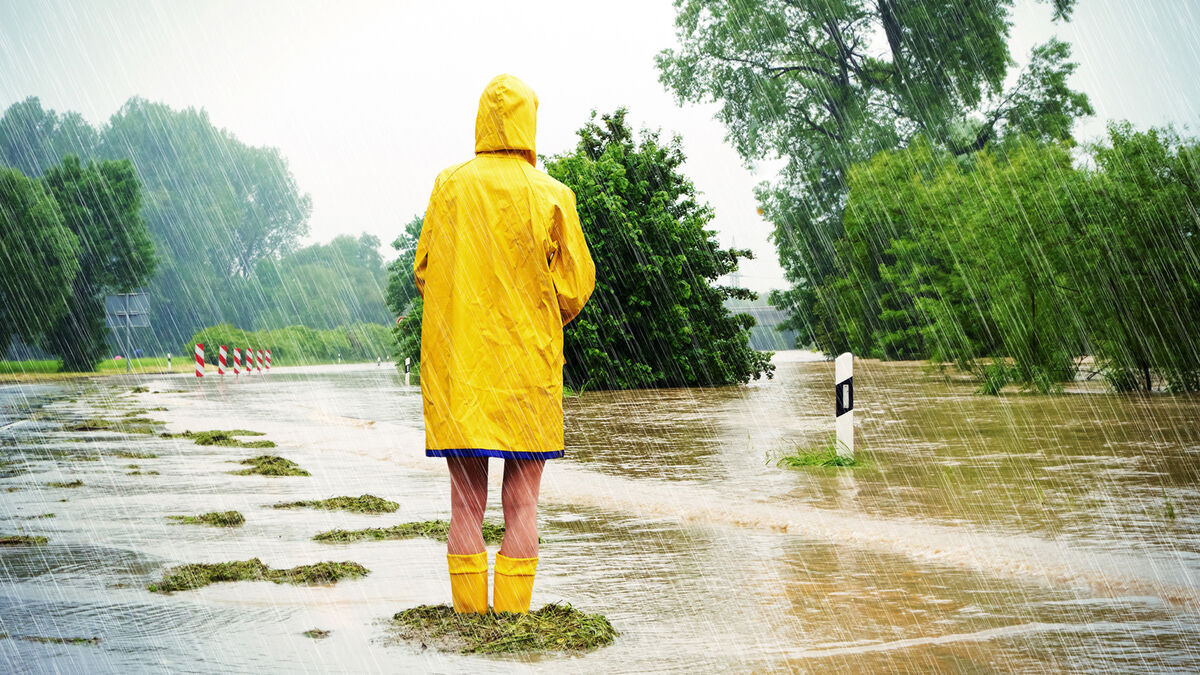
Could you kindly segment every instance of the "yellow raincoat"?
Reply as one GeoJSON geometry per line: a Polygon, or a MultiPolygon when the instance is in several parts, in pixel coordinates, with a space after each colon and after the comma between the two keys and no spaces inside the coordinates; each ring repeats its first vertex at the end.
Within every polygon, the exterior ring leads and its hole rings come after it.
{"type": "Polygon", "coordinates": [[[499,75],[488,84],[481,97],[476,122],[475,159],[443,170],[436,179],[418,244],[414,266],[416,285],[424,300],[420,372],[428,457],[477,456],[522,459],[552,459],[563,455],[562,375],[564,326],[580,312],[593,290],[595,270],[577,217],[574,192],[535,167],[536,95],[525,83],[510,75],[499,75]]]}

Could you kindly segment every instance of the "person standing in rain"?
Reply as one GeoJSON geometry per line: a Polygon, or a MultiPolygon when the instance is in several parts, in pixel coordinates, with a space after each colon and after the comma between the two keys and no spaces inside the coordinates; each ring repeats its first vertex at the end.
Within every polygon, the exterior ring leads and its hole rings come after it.
{"type": "Polygon", "coordinates": [[[451,516],[447,554],[454,610],[458,612],[488,612],[488,561],[481,533],[487,497],[489,457],[504,459],[502,499],[506,533],[496,560],[493,603],[495,612],[528,612],[538,557],[537,503],[544,460],[563,457],[563,327],[581,311],[593,290],[595,269],[577,216],[573,191],[535,167],[536,96],[529,86],[512,75],[500,75],[488,83],[481,96],[476,119],[474,159],[445,169],[436,178],[417,247],[414,271],[416,286],[424,300],[420,369],[427,456],[446,458],[450,474],[451,516]]]}

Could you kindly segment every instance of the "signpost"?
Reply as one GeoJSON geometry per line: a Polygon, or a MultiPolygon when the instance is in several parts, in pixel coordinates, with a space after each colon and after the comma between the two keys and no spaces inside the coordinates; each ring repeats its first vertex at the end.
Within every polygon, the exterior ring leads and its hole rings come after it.
{"type": "Polygon", "coordinates": [[[837,455],[853,458],[854,446],[854,419],[853,378],[853,357],[851,353],[847,352],[837,356],[835,363],[835,418],[837,455]]]}
{"type": "Polygon", "coordinates": [[[127,372],[131,372],[131,365],[133,349],[130,329],[136,327],[141,328],[150,327],[149,315],[150,309],[148,295],[143,292],[129,293],[105,296],[105,319],[107,327],[115,329],[124,328],[125,350],[127,372]]]}

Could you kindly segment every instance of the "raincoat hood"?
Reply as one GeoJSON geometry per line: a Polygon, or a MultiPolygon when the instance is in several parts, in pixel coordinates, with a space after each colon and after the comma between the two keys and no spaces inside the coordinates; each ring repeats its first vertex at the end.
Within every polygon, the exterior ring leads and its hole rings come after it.
{"type": "Polygon", "coordinates": [[[515,76],[503,74],[492,79],[485,88],[480,98],[475,131],[475,154],[504,151],[518,151],[532,166],[536,166],[536,154],[535,149],[537,96],[529,86],[515,76]]]}

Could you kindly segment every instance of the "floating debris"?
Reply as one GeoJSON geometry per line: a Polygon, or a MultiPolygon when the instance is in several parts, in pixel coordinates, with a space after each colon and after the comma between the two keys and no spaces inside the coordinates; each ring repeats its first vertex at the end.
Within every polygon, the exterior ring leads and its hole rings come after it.
{"type": "Polygon", "coordinates": [[[76,479],[75,480],[63,482],[61,481],[55,481],[47,483],[46,486],[54,488],[75,488],[82,487],[84,484],[82,480],[76,479]]]}
{"type": "Polygon", "coordinates": [[[364,566],[353,562],[323,562],[280,570],[272,569],[255,557],[250,560],[208,564],[189,564],[167,569],[161,582],[147,586],[151,592],[168,593],[176,591],[197,589],[213,583],[239,581],[260,581],[267,580],[277,583],[286,583],[306,585],[332,584],[344,579],[361,577],[371,573],[364,566]]]}
{"type": "Polygon", "coordinates": [[[131,391],[131,393],[149,393],[150,391],[148,387],[144,386],[135,386],[131,391]]]}
{"type": "Polygon", "coordinates": [[[331,631],[322,629],[311,629],[301,633],[306,637],[314,639],[323,639],[328,637],[331,635],[331,631]]]}
{"type": "Polygon", "coordinates": [[[343,510],[362,513],[391,513],[396,511],[399,507],[398,503],[367,494],[356,497],[341,496],[320,500],[311,500],[280,503],[274,504],[273,508],[279,509],[308,508],[330,510],[343,510]]]}
{"type": "Polygon", "coordinates": [[[148,459],[157,458],[158,454],[147,452],[124,451],[123,450],[113,453],[113,455],[120,458],[135,459],[148,459]]]}
{"type": "Polygon", "coordinates": [[[47,644],[95,645],[99,645],[100,637],[85,638],[81,637],[28,636],[15,636],[4,633],[0,633],[0,639],[19,639],[31,642],[47,644]]]}
{"type": "Polygon", "coordinates": [[[161,438],[187,438],[193,440],[197,445],[206,446],[216,446],[254,448],[268,448],[275,447],[275,443],[269,440],[243,441],[234,437],[239,436],[263,436],[261,432],[239,429],[225,431],[216,430],[193,432],[189,430],[178,434],[165,433],[161,434],[161,438]]]}
{"type": "MultiPolygon", "coordinates": [[[[425,537],[443,541],[448,540],[449,522],[442,520],[403,523],[387,528],[371,528],[349,531],[337,529],[320,533],[313,537],[314,541],[329,542],[348,542],[371,539],[376,540],[392,540],[425,537]]],[[[505,529],[503,525],[483,522],[482,532],[485,543],[496,544],[502,541],[505,529]]]]}
{"type": "Polygon", "coordinates": [[[239,512],[235,510],[233,511],[219,512],[211,512],[196,516],[176,515],[170,515],[166,517],[173,521],[183,524],[204,524],[219,527],[238,527],[244,524],[245,520],[244,516],[239,512]]]}
{"type": "Polygon", "coordinates": [[[271,455],[261,455],[256,457],[243,460],[239,463],[246,465],[251,465],[251,468],[230,472],[236,475],[250,475],[254,474],[272,476],[311,476],[309,472],[300,468],[297,464],[287,459],[271,455]]]}
{"type": "Polygon", "coordinates": [[[19,535],[0,535],[0,546],[33,546],[48,544],[48,538],[43,536],[19,535]]]}
{"type": "Polygon", "coordinates": [[[398,638],[432,645],[441,650],[475,653],[579,652],[592,650],[612,644],[618,632],[605,617],[580,611],[567,604],[548,604],[533,612],[525,614],[490,612],[486,614],[458,613],[448,605],[423,605],[397,613],[393,618],[393,625],[398,638]]]}

